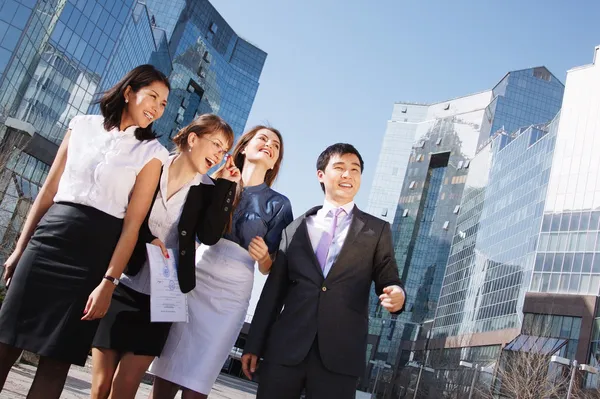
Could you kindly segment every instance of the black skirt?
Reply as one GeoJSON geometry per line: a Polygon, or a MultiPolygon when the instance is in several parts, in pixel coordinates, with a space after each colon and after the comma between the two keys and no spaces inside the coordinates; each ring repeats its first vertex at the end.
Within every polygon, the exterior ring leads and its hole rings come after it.
{"type": "Polygon", "coordinates": [[[117,286],[113,295],[110,307],[107,313],[102,319],[93,342],[92,346],[96,348],[112,349],[120,353],[132,353],[136,355],[153,356],[160,356],[168,336],[171,324],[166,322],[151,322],[150,309],[150,296],[139,292],[121,284],[117,286]]]}
{"type": "Polygon", "coordinates": [[[82,321],[83,313],[89,295],[102,281],[121,233],[123,220],[112,216],[91,207],[68,203],[58,203],[51,206],[37,227],[16,268],[4,302],[0,310],[0,342],[44,356],[79,365],[85,364],[99,321],[82,321]]]}

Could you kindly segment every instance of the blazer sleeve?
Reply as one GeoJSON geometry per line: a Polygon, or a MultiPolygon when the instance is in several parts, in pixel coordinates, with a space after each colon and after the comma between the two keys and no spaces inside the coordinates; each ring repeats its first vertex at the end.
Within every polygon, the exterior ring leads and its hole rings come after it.
{"type": "MultiPolygon", "coordinates": [[[[376,292],[378,296],[382,294],[385,287],[393,285],[399,285],[404,291],[404,288],[398,274],[398,269],[393,248],[392,238],[390,224],[385,222],[379,238],[374,257],[373,278],[375,285],[376,292]]],[[[404,310],[404,306],[403,308],[394,314],[399,314],[404,310]]]]}
{"type": "Polygon", "coordinates": [[[261,294],[250,328],[244,349],[244,354],[248,353],[256,355],[260,357],[263,353],[265,344],[272,326],[282,309],[288,285],[288,274],[287,249],[288,243],[287,229],[283,231],[280,246],[276,258],[261,294]]]}
{"type": "Polygon", "coordinates": [[[205,185],[205,193],[207,194],[203,200],[206,204],[198,214],[198,218],[196,222],[196,235],[199,241],[206,245],[213,245],[219,241],[223,234],[228,221],[229,221],[233,210],[233,204],[237,184],[226,179],[216,179],[214,186],[205,185]]]}

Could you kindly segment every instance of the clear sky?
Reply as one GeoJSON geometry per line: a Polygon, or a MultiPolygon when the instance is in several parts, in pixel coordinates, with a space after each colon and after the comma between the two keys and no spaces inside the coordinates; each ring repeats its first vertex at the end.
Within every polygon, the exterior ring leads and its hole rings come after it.
{"type": "Polygon", "coordinates": [[[285,159],[275,189],[290,197],[296,217],[323,200],[315,170],[316,158],[325,147],[339,141],[355,144],[366,163],[361,190],[355,201],[359,207],[365,208],[387,121],[391,116],[393,103],[399,101],[434,102],[492,88],[508,71],[544,65],[564,82],[567,69],[591,63],[594,47],[600,44],[600,0],[594,0],[455,0],[210,0],[238,34],[269,53],[247,127],[268,122],[283,132],[285,145],[285,159]]]}

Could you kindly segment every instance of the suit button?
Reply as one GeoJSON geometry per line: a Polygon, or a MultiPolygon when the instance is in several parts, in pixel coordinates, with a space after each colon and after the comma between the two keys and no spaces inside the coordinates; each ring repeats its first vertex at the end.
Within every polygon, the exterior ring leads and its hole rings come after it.
{"type": "Polygon", "coordinates": [[[184,229],[180,234],[185,237],[187,234],[187,233],[184,229]]]}
{"type": "Polygon", "coordinates": [[[229,199],[227,199],[226,202],[229,203],[232,201],[229,199]]]}
{"type": "Polygon", "coordinates": [[[224,211],[228,211],[229,209],[230,208],[226,207],[225,206],[224,211]]]}
{"type": "Polygon", "coordinates": [[[183,250],[181,252],[180,250],[180,255],[183,256],[187,253],[185,252],[187,251],[183,250]]]}
{"type": "Polygon", "coordinates": [[[322,289],[323,292],[326,292],[327,291],[327,287],[325,286],[323,286],[322,289]]]}

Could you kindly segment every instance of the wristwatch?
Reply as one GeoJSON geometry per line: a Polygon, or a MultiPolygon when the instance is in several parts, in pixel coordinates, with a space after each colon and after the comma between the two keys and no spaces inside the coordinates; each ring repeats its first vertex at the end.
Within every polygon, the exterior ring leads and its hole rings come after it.
{"type": "Polygon", "coordinates": [[[118,286],[120,282],[119,279],[108,275],[105,275],[103,278],[109,281],[115,285],[116,286],[118,286]]]}

